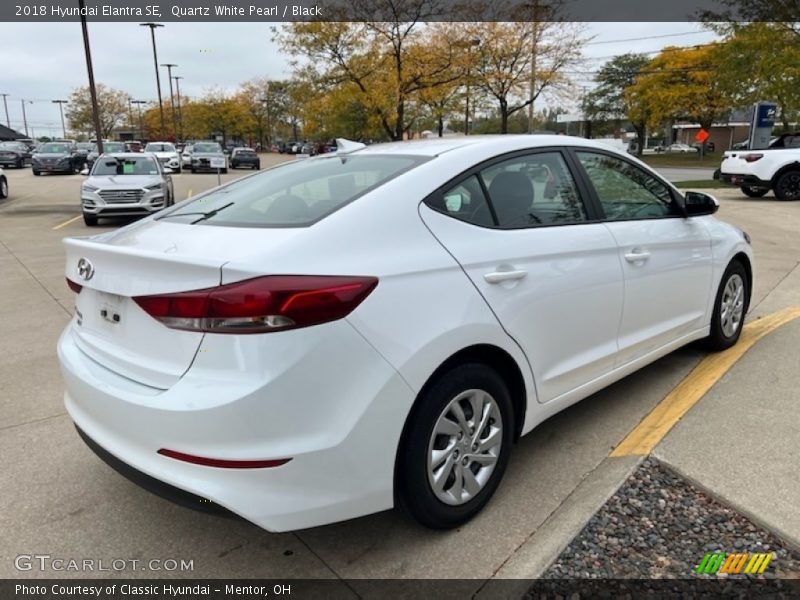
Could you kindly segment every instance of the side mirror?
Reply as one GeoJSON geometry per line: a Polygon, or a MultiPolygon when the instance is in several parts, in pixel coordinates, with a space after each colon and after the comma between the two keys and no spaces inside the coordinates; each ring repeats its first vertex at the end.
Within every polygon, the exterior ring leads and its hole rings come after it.
{"type": "Polygon", "coordinates": [[[83,168],[80,172],[81,175],[88,176],[89,174],[89,169],[87,168],[83,168]]]}
{"type": "Polygon", "coordinates": [[[687,216],[700,216],[711,215],[717,212],[719,208],[719,202],[712,196],[703,192],[689,191],[684,194],[685,201],[684,205],[687,216]]]}

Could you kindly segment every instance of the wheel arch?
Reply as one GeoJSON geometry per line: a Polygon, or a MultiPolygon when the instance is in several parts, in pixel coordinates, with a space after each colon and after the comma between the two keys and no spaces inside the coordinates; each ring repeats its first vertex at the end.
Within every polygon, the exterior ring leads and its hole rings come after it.
{"type": "Polygon", "coordinates": [[[787,172],[794,171],[800,172],[800,161],[795,161],[781,167],[772,177],[770,181],[773,190],[775,186],[780,177],[787,172]]]}

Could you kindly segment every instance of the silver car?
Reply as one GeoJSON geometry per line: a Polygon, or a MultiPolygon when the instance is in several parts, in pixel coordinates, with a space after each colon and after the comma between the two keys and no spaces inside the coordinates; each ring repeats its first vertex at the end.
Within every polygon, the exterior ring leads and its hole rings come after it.
{"type": "Polygon", "coordinates": [[[219,170],[223,173],[227,173],[227,158],[223,152],[221,146],[216,142],[198,142],[193,145],[190,169],[192,173],[203,171],[215,172],[219,170]]]}
{"type": "Polygon", "coordinates": [[[151,214],[174,204],[174,190],[171,176],[172,170],[163,166],[154,154],[141,153],[102,154],[95,162],[90,172],[86,170],[82,171],[89,176],[81,187],[81,200],[84,222],[89,226],[97,225],[99,217],[137,216],[151,214]]]}

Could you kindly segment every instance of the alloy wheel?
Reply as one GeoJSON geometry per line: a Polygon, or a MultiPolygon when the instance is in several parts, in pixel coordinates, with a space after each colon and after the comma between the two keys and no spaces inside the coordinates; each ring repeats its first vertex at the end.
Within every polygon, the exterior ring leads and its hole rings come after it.
{"type": "Polygon", "coordinates": [[[470,389],[459,394],[450,401],[437,419],[429,441],[427,467],[429,484],[436,497],[446,504],[454,506],[467,503],[482,491],[492,475],[501,451],[503,436],[503,421],[497,402],[488,392],[478,389],[470,389]]]}
{"type": "Polygon", "coordinates": [[[720,321],[722,331],[725,336],[729,338],[733,336],[738,330],[741,325],[742,321],[744,306],[744,292],[745,288],[743,279],[740,275],[735,273],[728,280],[725,286],[721,300],[720,321]]]}

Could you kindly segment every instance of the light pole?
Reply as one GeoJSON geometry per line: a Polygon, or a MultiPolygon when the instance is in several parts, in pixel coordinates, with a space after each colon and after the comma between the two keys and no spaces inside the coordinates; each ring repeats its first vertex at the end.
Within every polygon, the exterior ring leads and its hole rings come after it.
{"type": "MultiPolygon", "coordinates": [[[[23,120],[26,138],[29,137],[27,121],[25,106],[26,100],[22,99],[21,102],[23,116],[23,120]]],[[[26,101],[31,104],[34,102],[30,101],[26,101]]]]}
{"type": "Polygon", "coordinates": [[[7,96],[9,96],[10,95],[6,93],[2,93],[3,101],[4,105],[7,124],[7,125],[9,129],[11,128],[7,103],[7,96]]]}
{"type": "Polygon", "coordinates": [[[163,104],[160,83],[160,76],[158,66],[157,52],[154,32],[157,27],[164,27],[163,24],[150,22],[146,23],[141,23],[140,26],[150,27],[153,50],[155,73],[156,73],[157,89],[160,113],[160,122],[161,126],[160,135],[163,139],[165,130],[165,124],[163,104]]]}
{"type": "Polygon", "coordinates": [[[549,10],[548,6],[540,4],[540,0],[534,0],[531,4],[525,6],[532,9],[532,29],[531,52],[530,93],[528,111],[528,134],[534,133],[533,132],[535,91],[538,37],[539,39],[540,31],[539,21],[541,12],[546,17],[549,10]]]}
{"type": "Polygon", "coordinates": [[[95,135],[99,154],[103,154],[103,146],[102,133],[100,125],[98,106],[89,41],[85,12],[84,0],[79,0],[80,17],[88,75],[93,115],[93,122],[95,130],[95,135]]]}
{"type": "Polygon", "coordinates": [[[66,139],[66,133],[64,117],[63,110],[63,105],[69,102],[65,100],[52,100],[52,103],[55,103],[59,105],[60,113],[62,128],[63,138],[66,139]]]}
{"type": "Polygon", "coordinates": [[[142,104],[146,104],[147,102],[143,100],[131,100],[130,102],[137,105],[138,109],[139,123],[139,141],[141,141],[143,137],[143,125],[141,107],[142,104]]]}
{"type": "Polygon", "coordinates": [[[172,63],[165,63],[160,66],[168,68],[168,73],[170,92],[170,98],[172,115],[173,133],[173,138],[177,138],[177,122],[176,117],[174,95],[172,82],[173,78],[171,74],[171,69],[179,65],[172,63]]]}
{"type": "MultiPolygon", "coordinates": [[[[267,81],[266,88],[266,95],[259,99],[264,105],[266,110],[267,130],[267,141],[268,145],[271,145],[271,138],[272,140],[271,131],[270,105],[269,90],[269,84],[267,81]]],[[[262,150],[263,152],[263,136],[260,142],[261,142],[262,150]]]]}
{"type": "Polygon", "coordinates": [[[175,80],[177,99],[178,114],[179,126],[179,138],[182,143],[183,141],[183,125],[182,112],[180,90],[179,84],[179,80],[184,78],[181,76],[176,76],[172,78],[175,80]]]}
{"type": "Polygon", "coordinates": [[[465,135],[469,135],[469,123],[470,109],[469,105],[470,97],[471,67],[471,56],[472,48],[480,45],[481,41],[478,37],[465,41],[460,44],[461,47],[467,47],[467,60],[466,83],[465,106],[465,135]]]}

